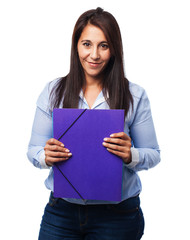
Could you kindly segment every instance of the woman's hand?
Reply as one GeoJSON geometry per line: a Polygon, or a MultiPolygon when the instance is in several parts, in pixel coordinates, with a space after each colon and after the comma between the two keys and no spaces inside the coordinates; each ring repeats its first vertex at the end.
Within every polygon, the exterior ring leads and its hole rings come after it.
{"type": "Polygon", "coordinates": [[[45,154],[45,161],[48,166],[52,166],[54,163],[62,161],[67,160],[72,156],[72,153],[66,148],[65,148],[63,143],[53,138],[50,138],[46,143],[45,148],[44,146],[45,154]]]}
{"type": "Polygon", "coordinates": [[[131,152],[131,148],[132,144],[131,143],[131,139],[127,134],[123,132],[121,132],[117,133],[111,134],[109,138],[104,138],[103,146],[105,146],[109,152],[110,152],[122,158],[124,162],[124,163],[128,164],[132,161],[131,152]]]}

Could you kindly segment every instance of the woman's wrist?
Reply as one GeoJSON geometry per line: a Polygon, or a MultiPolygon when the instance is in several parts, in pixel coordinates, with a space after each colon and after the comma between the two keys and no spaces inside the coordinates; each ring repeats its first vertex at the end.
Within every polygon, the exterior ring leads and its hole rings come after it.
{"type": "Polygon", "coordinates": [[[132,156],[131,151],[129,157],[125,158],[123,158],[124,163],[126,164],[130,164],[132,161],[132,156]]]}

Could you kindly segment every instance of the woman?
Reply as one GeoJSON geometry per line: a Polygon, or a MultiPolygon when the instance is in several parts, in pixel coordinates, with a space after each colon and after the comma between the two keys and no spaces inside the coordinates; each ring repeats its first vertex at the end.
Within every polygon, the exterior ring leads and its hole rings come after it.
{"type": "Polygon", "coordinates": [[[57,79],[47,85],[38,99],[32,134],[28,150],[28,157],[35,166],[41,168],[49,168],[50,172],[48,177],[45,182],[46,187],[51,190],[50,198],[45,210],[41,225],[39,240],[46,239],[96,239],[100,240],[109,239],[129,239],[127,240],[139,239],[142,237],[144,228],[144,220],[141,208],[139,195],[141,191],[141,183],[139,178],[137,172],[144,169],[149,169],[159,163],[160,159],[160,153],[155,132],[148,98],[144,89],[139,86],[128,81],[124,75],[122,42],[119,27],[114,17],[109,13],[99,8],[85,12],[81,15],[76,23],[73,34],[72,41],[70,71],[68,75],[62,78],[57,79]],[[52,137],[52,111],[54,107],[58,108],[117,109],[125,109],[125,123],[124,132],[114,133],[109,136],[104,136],[103,145],[108,151],[120,157],[124,164],[122,194],[122,202],[112,202],[89,200],[84,202],[79,199],[58,199],[53,196],[53,173],[52,166],[57,162],[64,161],[68,161],[72,154],[69,149],[65,148],[64,144],[52,137]]]}

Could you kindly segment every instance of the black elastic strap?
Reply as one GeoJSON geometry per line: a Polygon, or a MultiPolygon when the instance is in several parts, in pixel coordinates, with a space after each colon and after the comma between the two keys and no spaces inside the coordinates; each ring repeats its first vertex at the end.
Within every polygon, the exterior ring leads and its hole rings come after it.
{"type": "Polygon", "coordinates": [[[85,109],[75,120],[66,130],[58,139],[59,141],[66,133],[76,122],[84,113],[87,109],[85,109]]]}
{"type": "Polygon", "coordinates": [[[85,200],[82,196],[73,185],[63,173],[60,168],[59,168],[57,164],[53,165],[57,167],[57,168],[63,176],[68,182],[75,191],[84,202],[85,200]]]}

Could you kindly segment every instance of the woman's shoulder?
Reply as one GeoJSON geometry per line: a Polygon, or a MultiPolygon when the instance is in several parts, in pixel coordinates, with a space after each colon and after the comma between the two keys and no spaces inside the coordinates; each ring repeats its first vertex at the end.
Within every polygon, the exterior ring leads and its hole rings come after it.
{"type": "Polygon", "coordinates": [[[37,100],[37,106],[43,110],[43,111],[48,112],[49,112],[50,108],[50,95],[52,90],[61,79],[60,77],[55,79],[54,80],[47,83],[46,84],[44,88],[41,92],[37,100]]]}
{"type": "Polygon", "coordinates": [[[137,84],[130,82],[129,83],[129,89],[133,98],[133,108],[130,108],[130,112],[129,110],[127,121],[128,121],[128,125],[131,126],[132,122],[133,124],[135,119],[136,123],[141,121],[142,120],[148,118],[146,117],[150,115],[150,103],[148,97],[144,88],[137,84]]]}
{"type": "Polygon", "coordinates": [[[134,99],[140,99],[145,97],[146,95],[145,89],[141,86],[135,83],[129,81],[129,89],[131,93],[131,95],[132,95],[134,99]]]}
{"type": "Polygon", "coordinates": [[[50,94],[52,90],[62,79],[62,77],[59,77],[47,83],[48,91],[50,94]]]}
{"type": "Polygon", "coordinates": [[[53,80],[46,83],[44,88],[41,93],[41,95],[43,95],[49,98],[50,95],[52,91],[60,81],[62,78],[60,77],[58,78],[57,78],[53,80]]]}

